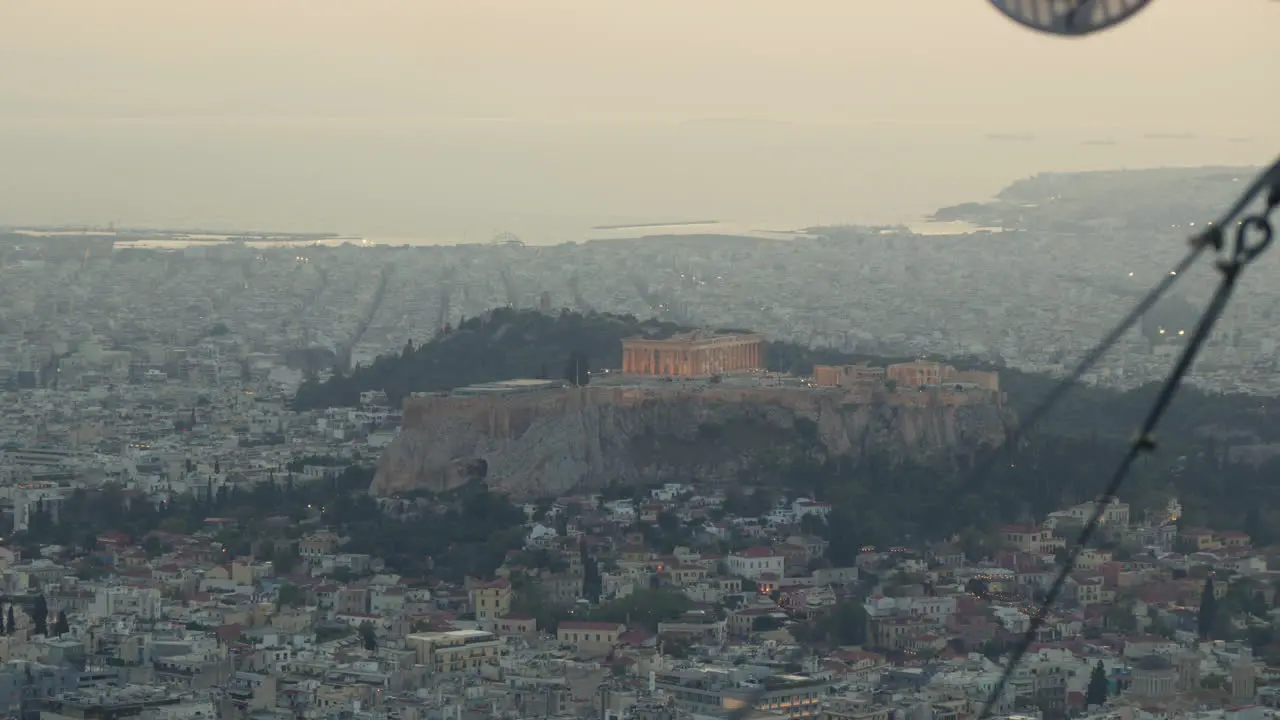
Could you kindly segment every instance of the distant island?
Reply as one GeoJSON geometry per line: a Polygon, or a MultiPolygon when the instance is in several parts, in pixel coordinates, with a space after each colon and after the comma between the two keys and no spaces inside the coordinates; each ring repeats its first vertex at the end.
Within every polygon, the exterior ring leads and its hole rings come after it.
{"type": "Polygon", "coordinates": [[[1012,183],[989,202],[967,202],[938,209],[929,219],[934,222],[964,222],[981,227],[1042,232],[1092,232],[1105,225],[1108,229],[1145,228],[1173,224],[1186,225],[1204,220],[1198,208],[1227,206],[1239,188],[1239,179],[1256,173],[1256,168],[1226,167],[1201,167],[1197,168],[1163,168],[1127,171],[1099,171],[1076,173],[1044,173],[1012,183]],[[1134,178],[1142,178],[1142,190],[1134,190],[1134,178]]]}

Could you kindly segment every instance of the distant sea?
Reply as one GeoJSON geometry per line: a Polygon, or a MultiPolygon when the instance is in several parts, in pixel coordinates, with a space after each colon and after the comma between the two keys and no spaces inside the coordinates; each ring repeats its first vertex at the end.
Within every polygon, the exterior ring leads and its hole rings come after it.
{"type": "Polygon", "coordinates": [[[512,233],[528,245],[677,233],[783,236],[803,227],[840,224],[915,225],[940,206],[987,199],[1013,181],[1039,172],[1206,165],[1256,165],[1273,156],[1278,138],[1149,136],[1142,130],[1024,135],[1019,128],[950,128],[943,126],[853,125],[554,125],[511,121],[409,122],[294,120],[263,121],[179,120],[52,122],[0,119],[0,153],[7,171],[0,174],[0,224],[253,229],[284,232],[329,231],[375,243],[426,245],[487,242],[500,233],[512,233]],[[710,218],[715,224],[653,226],[710,218]],[[648,227],[598,229],[628,224],[648,227]]]}

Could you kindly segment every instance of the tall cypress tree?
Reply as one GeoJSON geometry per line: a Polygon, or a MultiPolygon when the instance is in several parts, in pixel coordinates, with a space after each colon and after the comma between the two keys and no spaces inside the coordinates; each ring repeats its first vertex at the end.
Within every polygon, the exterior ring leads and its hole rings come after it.
{"type": "Polygon", "coordinates": [[[7,635],[13,635],[16,630],[16,625],[14,613],[14,608],[13,604],[10,604],[7,611],[7,620],[4,625],[4,633],[7,635]]]}
{"type": "Polygon", "coordinates": [[[375,651],[377,647],[376,633],[373,624],[369,621],[364,621],[358,627],[358,634],[360,637],[364,648],[369,651],[375,651]]]}
{"type": "Polygon", "coordinates": [[[1211,575],[1206,578],[1202,592],[1197,621],[1198,634],[1201,641],[1208,640],[1213,627],[1217,612],[1217,602],[1214,592],[1214,583],[1211,575]]]}
{"type": "Polygon", "coordinates": [[[48,635],[47,621],[48,617],[48,611],[47,602],[43,594],[37,596],[32,614],[35,635],[48,635]]]}
{"type": "Polygon", "coordinates": [[[1254,615],[1260,618],[1265,618],[1269,615],[1270,607],[1266,600],[1264,593],[1261,591],[1256,591],[1253,595],[1249,607],[1249,612],[1254,615]]]}
{"type": "Polygon", "coordinates": [[[1086,697],[1086,706],[1099,706],[1104,704],[1107,698],[1108,692],[1108,683],[1103,663],[1099,660],[1092,673],[1090,681],[1087,688],[1086,697]]]}
{"type": "Polygon", "coordinates": [[[69,632],[69,625],[65,610],[60,610],[57,614],[53,629],[54,635],[60,637],[69,632]]]}

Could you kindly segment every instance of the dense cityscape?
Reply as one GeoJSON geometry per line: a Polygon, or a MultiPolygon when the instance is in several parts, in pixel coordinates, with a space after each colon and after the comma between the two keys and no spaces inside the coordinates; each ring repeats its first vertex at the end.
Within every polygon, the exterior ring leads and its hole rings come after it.
{"type": "MultiPolygon", "coordinates": [[[[957,720],[978,715],[1094,503],[1087,490],[1043,486],[1048,469],[1002,470],[1009,497],[943,498],[944,477],[1011,435],[1020,393],[1009,376],[1060,377],[1182,253],[1181,241],[1248,169],[1044,176],[1015,185],[994,203],[939,212],[989,229],[963,234],[923,234],[896,227],[811,228],[788,239],[676,235],[527,248],[509,233],[479,245],[389,247],[342,239],[189,238],[155,249],[123,229],[94,233],[13,228],[0,238],[0,482],[1,532],[0,715],[25,718],[456,720],[494,717],[665,720],[729,717],[843,720],[957,720]],[[889,515],[841,479],[851,476],[896,499],[889,515]],[[735,450],[735,444],[800,448],[795,457],[735,450]]],[[[1135,491],[1106,504],[1101,531],[1082,551],[1061,597],[998,703],[998,716],[1042,718],[1263,718],[1280,704],[1280,585],[1273,499],[1234,489],[1179,496],[1194,473],[1271,478],[1269,464],[1230,464],[1275,442],[1261,418],[1251,431],[1206,433],[1224,444],[1177,448],[1135,491]]],[[[1276,393],[1274,289],[1255,281],[1227,314],[1191,379],[1204,394],[1259,406],[1276,393]]],[[[1085,379],[1095,392],[1118,398],[1163,376],[1209,291],[1207,272],[1161,306],[1085,379]]],[[[1065,468],[1085,488],[1093,466],[1065,468]]]]}

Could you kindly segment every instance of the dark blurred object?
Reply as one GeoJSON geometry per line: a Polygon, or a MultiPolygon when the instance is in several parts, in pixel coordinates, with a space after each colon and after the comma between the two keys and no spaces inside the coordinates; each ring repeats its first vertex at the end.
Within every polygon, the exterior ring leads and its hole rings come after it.
{"type": "Polygon", "coordinates": [[[1063,36],[1081,36],[1097,32],[1122,23],[1150,4],[1150,0],[991,0],[992,4],[1002,13],[1022,25],[1046,33],[1063,36]]]}

